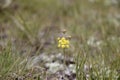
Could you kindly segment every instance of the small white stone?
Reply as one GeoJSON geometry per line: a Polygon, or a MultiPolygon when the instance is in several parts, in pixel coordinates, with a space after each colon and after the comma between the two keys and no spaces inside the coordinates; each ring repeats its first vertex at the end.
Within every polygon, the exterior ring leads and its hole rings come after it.
{"type": "Polygon", "coordinates": [[[71,75],[71,73],[69,69],[68,68],[65,70],[65,74],[70,75],[71,75]]]}
{"type": "Polygon", "coordinates": [[[76,73],[76,66],[74,64],[70,64],[69,67],[69,68],[72,73],[76,73]]]}
{"type": "Polygon", "coordinates": [[[63,70],[64,68],[65,67],[61,64],[57,62],[53,62],[55,63],[47,63],[44,65],[50,69],[48,71],[52,73],[55,73],[59,70],[63,70]]]}

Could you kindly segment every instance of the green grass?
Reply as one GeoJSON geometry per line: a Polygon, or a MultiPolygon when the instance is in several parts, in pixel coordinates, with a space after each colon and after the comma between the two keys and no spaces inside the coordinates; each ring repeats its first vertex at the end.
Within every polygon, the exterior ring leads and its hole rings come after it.
{"type": "Polygon", "coordinates": [[[27,58],[31,56],[41,54],[39,53],[45,52],[50,53],[55,52],[59,53],[59,50],[55,47],[57,46],[56,41],[57,35],[60,31],[61,29],[65,28],[70,35],[72,36],[70,49],[68,49],[70,55],[74,55],[76,64],[76,76],[77,80],[85,80],[86,74],[84,70],[84,65],[86,65],[90,68],[88,71],[89,77],[90,75],[89,80],[119,80],[120,78],[120,73],[116,72],[120,70],[120,33],[119,35],[120,27],[120,22],[119,18],[115,17],[118,16],[120,11],[118,6],[110,5],[108,6],[104,5],[104,0],[99,0],[94,3],[91,3],[87,0],[74,0],[70,4],[64,3],[63,4],[61,0],[60,1],[56,0],[32,0],[34,1],[26,0],[16,0],[13,4],[18,6],[18,9],[15,10],[11,8],[7,10],[0,13],[0,25],[2,25],[5,30],[4,32],[0,30],[0,34],[5,34],[7,35],[7,39],[2,39],[2,36],[0,39],[1,42],[6,43],[5,40],[11,44],[12,45],[0,45],[1,46],[5,48],[6,49],[1,50],[0,55],[0,78],[5,79],[12,73],[18,73],[19,76],[23,75],[30,72],[26,70],[26,63],[27,61],[21,65],[18,65],[23,61],[27,59],[27,58]],[[53,41],[52,45],[48,46],[46,46],[45,42],[50,41],[48,40],[52,37],[53,37],[53,41]],[[87,43],[92,42],[89,44],[87,43]],[[26,53],[26,55],[23,54],[26,53]]]}

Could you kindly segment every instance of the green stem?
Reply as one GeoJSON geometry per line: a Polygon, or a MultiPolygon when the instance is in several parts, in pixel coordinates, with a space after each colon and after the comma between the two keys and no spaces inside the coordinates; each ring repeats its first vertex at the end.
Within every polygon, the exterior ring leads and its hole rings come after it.
{"type": "Polygon", "coordinates": [[[64,60],[64,66],[66,66],[66,53],[64,52],[66,52],[64,48],[63,50],[64,58],[63,62],[64,60]]]}

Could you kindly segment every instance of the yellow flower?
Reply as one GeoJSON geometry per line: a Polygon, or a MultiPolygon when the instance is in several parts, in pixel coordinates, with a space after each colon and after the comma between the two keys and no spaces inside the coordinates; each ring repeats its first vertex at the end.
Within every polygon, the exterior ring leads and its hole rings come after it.
{"type": "Polygon", "coordinates": [[[64,37],[60,38],[58,38],[58,47],[60,48],[64,48],[62,49],[66,48],[69,48],[69,40],[64,37]]]}

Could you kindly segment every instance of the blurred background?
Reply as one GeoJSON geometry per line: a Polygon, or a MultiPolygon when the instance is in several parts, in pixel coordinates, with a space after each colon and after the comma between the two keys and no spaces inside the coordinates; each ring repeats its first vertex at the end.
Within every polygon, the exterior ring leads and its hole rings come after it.
{"type": "Polygon", "coordinates": [[[117,69],[119,69],[120,67],[116,66],[116,65],[120,63],[119,61],[120,53],[120,0],[0,0],[0,52],[4,51],[10,44],[12,52],[13,53],[19,53],[20,55],[21,56],[25,56],[29,54],[29,57],[41,54],[42,53],[52,54],[56,54],[62,51],[57,48],[57,42],[56,40],[57,38],[61,32],[61,30],[66,29],[67,33],[67,35],[71,35],[70,45],[71,43],[70,49],[68,49],[69,56],[75,56],[75,54],[80,53],[81,57],[85,55],[89,55],[89,59],[93,59],[93,61],[98,60],[98,64],[101,60],[101,56],[100,58],[99,55],[104,54],[105,64],[107,64],[117,69]]]}
{"type": "Polygon", "coordinates": [[[7,42],[8,41],[14,45],[15,50],[19,49],[23,51],[24,53],[23,49],[27,50],[27,48],[34,51],[33,49],[37,49],[41,46],[41,51],[45,46],[50,48],[49,44],[50,45],[54,46],[55,42],[55,38],[57,37],[60,32],[61,29],[66,29],[68,32],[73,38],[73,43],[79,43],[79,46],[82,46],[82,44],[87,43],[91,46],[94,47],[99,46],[103,39],[104,40],[111,39],[115,39],[120,37],[119,33],[120,29],[120,1],[118,0],[67,0],[36,0],[32,1],[26,0],[0,0],[0,38],[1,36],[0,46],[4,48],[7,42]]]}

